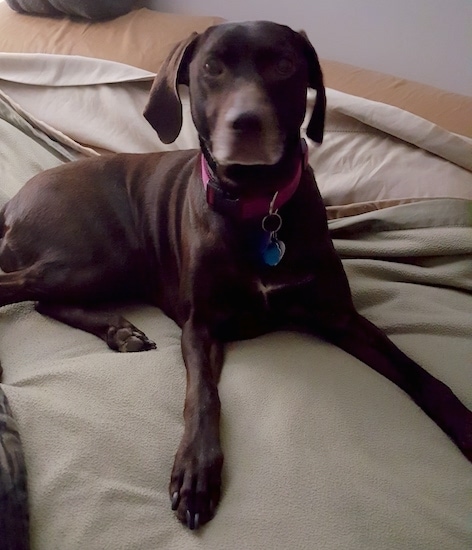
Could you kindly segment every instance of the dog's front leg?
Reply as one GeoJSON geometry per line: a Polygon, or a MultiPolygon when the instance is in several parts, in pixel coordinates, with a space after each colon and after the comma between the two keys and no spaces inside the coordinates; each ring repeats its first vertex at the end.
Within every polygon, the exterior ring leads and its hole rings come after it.
{"type": "Polygon", "coordinates": [[[182,351],[187,373],[187,381],[184,414],[184,433],[176,455],[169,490],[172,503],[172,509],[176,511],[177,517],[191,529],[196,529],[211,519],[220,498],[221,474],[223,459],[219,434],[220,412],[220,403],[217,386],[223,361],[223,345],[212,338],[208,327],[198,323],[192,316],[183,326],[182,337],[182,351]]]}

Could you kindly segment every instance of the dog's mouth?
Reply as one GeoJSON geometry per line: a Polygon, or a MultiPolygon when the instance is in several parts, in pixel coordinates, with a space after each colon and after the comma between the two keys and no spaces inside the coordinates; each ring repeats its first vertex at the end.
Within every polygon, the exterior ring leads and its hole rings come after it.
{"type": "Polygon", "coordinates": [[[250,184],[251,181],[258,181],[262,183],[267,177],[268,173],[273,169],[274,165],[268,164],[241,164],[236,163],[232,164],[226,164],[224,165],[218,164],[216,173],[218,180],[230,189],[237,190],[250,184]]]}
{"type": "Polygon", "coordinates": [[[246,166],[250,169],[262,166],[269,166],[277,164],[280,160],[283,154],[284,145],[283,140],[279,133],[274,131],[268,132],[237,132],[233,130],[227,130],[224,132],[218,132],[213,136],[212,143],[212,155],[219,166],[246,166]]]}
{"type": "Polygon", "coordinates": [[[229,192],[248,194],[257,193],[257,189],[267,186],[277,188],[277,180],[280,180],[284,154],[284,140],[274,132],[267,137],[259,133],[254,135],[231,132],[222,143],[217,140],[212,140],[212,149],[211,154],[216,164],[216,175],[223,188],[229,192]]]}
{"type": "Polygon", "coordinates": [[[234,163],[225,165],[217,164],[215,174],[218,180],[220,187],[231,195],[236,196],[247,196],[245,197],[257,196],[261,194],[274,193],[284,186],[287,180],[291,178],[294,171],[294,163],[288,162],[283,158],[272,164],[258,163],[260,164],[244,164],[234,163]]]}
{"type": "Polygon", "coordinates": [[[230,135],[225,136],[226,140],[216,139],[213,140],[213,155],[217,163],[222,166],[246,166],[250,168],[261,166],[269,166],[274,165],[281,159],[283,152],[283,142],[279,135],[265,135],[261,133],[251,134],[252,133],[241,134],[234,132],[226,132],[230,135]]]}

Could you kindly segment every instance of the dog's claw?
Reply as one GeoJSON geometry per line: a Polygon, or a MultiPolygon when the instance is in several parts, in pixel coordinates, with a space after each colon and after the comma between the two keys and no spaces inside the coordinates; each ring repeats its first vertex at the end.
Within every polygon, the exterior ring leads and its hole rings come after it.
{"type": "Polygon", "coordinates": [[[172,496],[171,503],[171,508],[173,511],[177,510],[180,499],[180,495],[178,491],[175,491],[172,496]]]}
{"type": "Polygon", "coordinates": [[[199,513],[195,513],[192,517],[192,515],[188,509],[186,513],[187,525],[190,530],[197,530],[199,527],[199,513]]]}
{"type": "Polygon", "coordinates": [[[214,517],[216,509],[220,499],[221,475],[223,460],[223,455],[218,441],[214,442],[210,438],[204,439],[204,444],[200,442],[201,446],[196,444],[195,440],[189,445],[184,437],[175,458],[175,460],[169,487],[169,496],[172,508],[180,522],[189,529],[193,531],[199,529],[214,517]]]}

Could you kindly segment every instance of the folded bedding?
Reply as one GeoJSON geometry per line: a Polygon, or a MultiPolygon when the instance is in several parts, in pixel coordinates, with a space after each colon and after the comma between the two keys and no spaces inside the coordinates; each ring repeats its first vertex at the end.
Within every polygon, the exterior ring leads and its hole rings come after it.
{"type": "MultiPolygon", "coordinates": [[[[318,184],[327,205],[336,206],[373,201],[445,197],[472,198],[471,172],[472,168],[472,139],[452,133],[433,123],[399,108],[328,89],[328,112],[324,144],[319,148],[310,144],[310,161],[316,170],[318,184]]],[[[0,84],[4,92],[31,114],[78,142],[103,151],[124,152],[145,152],[198,147],[198,138],[191,122],[187,90],[182,88],[184,127],[174,144],[164,145],[159,142],[154,131],[142,116],[154,73],[119,63],[85,57],[42,54],[18,54],[0,53],[0,84]]],[[[312,108],[314,96],[309,94],[308,109],[312,108]]]]}
{"type": "Polygon", "coordinates": [[[15,102],[0,90],[0,141],[2,145],[0,152],[0,164],[2,168],[2,185],[0,191],[0,200],[2,204],[17,192],[24,183],[39,171],[56,166],[61,163],[88,156],[96,156],[96,152],[83,146],[41,121],[31,116],[15,102]]]}
{"type": "MultiPolygon", "coordinates": [[[[230,345],[220,384],[222,407],[222,442],[225,453],[224,492],[217,517],[196,535],[182,528],[171,512],[166,490],[174,453],[183,431],[182,408],[185,384],[178,327],[156,308],[135,304],[116,308],[157,342],[157,350],[138,354],[113,353],[97,338],[37,314],[29,302],[3,307],[0,311],[0,360],[4,370],[2,389],[9,401],[21,435],[28,476],[32,549],[43,550],[163,549],[167,550],[289,548],[371,550],[464,550],[472,545],[472,467],[441,430],[399,389],[354,358],[320,340],[286,332],[230,345]]],[[[357,309],[385,330],[397,345],[450,387],[472,409],[472,141],[398,108],[329,90],[327,129],[323,147],[310,146],[310,155],[324,199],[331,210],[357,208],[361,213],[330,220],[332,236],[346,268],[357,309]]],[[[0,86],[4,93],[0,109],[0,138],[16,152],[0,158],[2,166],[12,166],[0,185],[4,201],[34,172],[97,150],[141,152],[198,146],[185,99],[183,132],[174,145],[163,146],[141,116],[153,73],[121,64],[77,57],[65,63],[61,56],[0,55],[0,86]]]]}

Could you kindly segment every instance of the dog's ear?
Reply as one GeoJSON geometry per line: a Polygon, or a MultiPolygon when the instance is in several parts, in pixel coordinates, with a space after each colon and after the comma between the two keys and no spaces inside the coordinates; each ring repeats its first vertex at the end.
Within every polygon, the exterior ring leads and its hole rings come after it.
{"type": "Polygon", "coordinates": [[[298,31],[303,40],[303,45],[308,66],[308,85],[317,92],[315,103],[307,129],[307,136],[311,139],[320,144],[322,143],[324,130],[326,107],[326,94],[323,80],[323,76],[318,57],[316,52],[308,37],[304,31],[298,31]]]}
{"type": "Polygon", "coordinates": [[[178,89],[179,84],[189,84],[188,69],[199,34],[194,32],[186,39],[178,43],[169,54],[156,76],[151,87],[149,99],[143,113],[146,119],[156,131],[161,141],[167,144],[176,140],[182,127],[182,105],[178,89]]]}

